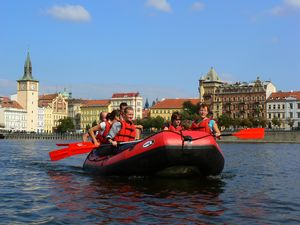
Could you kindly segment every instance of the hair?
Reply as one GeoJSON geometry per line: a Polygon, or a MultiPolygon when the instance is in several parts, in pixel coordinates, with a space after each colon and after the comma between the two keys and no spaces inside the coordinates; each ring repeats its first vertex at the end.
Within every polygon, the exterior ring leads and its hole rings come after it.
{"type": "Polygon", "coordinates": [[[125,115],[129,110],[131,110],[133,111],[133,108],[131,106],[127,106],[124,110],[125,115]]]}
{"type": "Polygon", "coordinates": [[[128,106],[126,102],[121,102],[123,103],[120,103],[119,107],[121,111],[122,109],[123,108],[124,108],[128,106]]]}
{"type": "Polygon", "coordinates": [[[110,114],[109,120],[110,118],[111,122],[113,120],[117,117],[120,117],[120,111],[118,108],[117,110],[113,110],[110,114]]]}
{"type": "Polygon", "coordinates": [[[171,118],[171,122],[175,121],[177,118],[182,119],[182,115],[177,111],[175,111],[174,113],[173,111],[171,118]]]}
{"type": "Polygon", "coordinates": [[[106,118],[106,120],[110,120],[111,118],[111,113],[107,113],[106,118]]]}
{"type": "MultiPolygon", "coordinates": [[[[102,121],[103,115],[103,114],[107,112],[100,112],[99,117],[100,121],[102,121]]],[[[107,117],[106,115],[105,119],[107,117]]]]}
{"type": "Polygon", "coordinates": [[[205,103],[201,103],[199,106],[198,110],[202,109],[200,108],[205,108],[206,107],[209,113],[210,109],[210,106],[209,105],[205,103]]]}

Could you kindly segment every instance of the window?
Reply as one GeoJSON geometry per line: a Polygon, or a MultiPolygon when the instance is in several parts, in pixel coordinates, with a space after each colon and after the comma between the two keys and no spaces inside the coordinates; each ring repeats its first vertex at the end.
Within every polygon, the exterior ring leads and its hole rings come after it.
{"type": "Polygon", "coordinates": [[[269,112],[268,117],[270,120],[271,118],[271,114],[269,112]]]}
{"type": "Polygon", "coordinates": [[[268,105],[268,109],[271,109],[271,105],[268,105]]]}
{"type": "Polygon", "coordinates": [[[300,103],[297,103],[297,108],[300,109],[300,103]]]}
{"type": "Polygon", "coordinates": [[[280,104],[279,105],[278,103],[277,108],[280,109],[280,104]]]}
{"type": "Polygon", "coordinates": [[[293,112],[290,112],[289,114],[290,116],[288,117],[293,118],[293,112]]]}
{"type": "Polygon", "coordinates": [[[276,109],[275,103],[273,106],[273,109],[276,109]]]}
{"type": "Polygon", "coordinates": [[[290,103],[290,109],[293,109],[293,105],[294,104],[290,103]]]}
{"type": "Polygon", "coordinates": [[[279,114],[278,112],[277,117],[280,118],[280,113],[279,114]]]}
{"type": "Polygon", "coordinates": [[[298,112],[297,115],[298,118],[300,118],[300,112],[298,112]]]}

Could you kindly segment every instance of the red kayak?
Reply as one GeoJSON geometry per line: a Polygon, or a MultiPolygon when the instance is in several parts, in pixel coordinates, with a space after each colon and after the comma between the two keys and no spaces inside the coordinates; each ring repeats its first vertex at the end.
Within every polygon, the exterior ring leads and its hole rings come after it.
{"type": "Polygon", "coordinates": [[[100,147],[90,152],[85,161],[83,167],[87,171],[101,175],[112,176],[146,176],[150,175],[173,176],[179,176],[202,175],[202,176],[217,175],[221,173],[224,167],[224,156],[214,137],[204,132],[194,131],[182,131],[182,133],[178,133],[170,131],[162,131],[146,138],[138,142],[126,144],[114,149],[109,146],[100,147]]]}

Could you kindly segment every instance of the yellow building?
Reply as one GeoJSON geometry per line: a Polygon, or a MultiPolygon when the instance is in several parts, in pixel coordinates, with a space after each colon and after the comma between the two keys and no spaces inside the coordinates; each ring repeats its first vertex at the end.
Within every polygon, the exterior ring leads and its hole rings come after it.
{"type": "Polygon", "coordinates": [[[188,98],[186,99],[163,99],[163,100],[158,102],[153,106],[150,109],[150,116],[151,118],[155,118],[158,116],[162,117],[163,118],[167,121],[170,121],[172,113],[176,111],[182,112],[183,108],[183,103],[189,101],[193,104],[195,105],[200,102],[200,99],[194,99],[188,98]]]}
{"type": "Polygon", "coordinates": [[[59,124],[59,120],[67,117],[68,115],[68,104],[64,97],[61,93],[57,94],[48,94],[40,96],[39,97],[39,106],[40,108],[44,108],[44,131],[48,133],[52,133],[56,128],[59,124]]]}
{"type": "Polygon", "coordinates": [[[111,112],[111,107],[110,100],[85,100],[85,101],[81,107],[81,129],[85,131],[87,126],[90,126],[90,128],[95,120],[98,124],[99,122],[99,116],[101,112],[111,112]]]}

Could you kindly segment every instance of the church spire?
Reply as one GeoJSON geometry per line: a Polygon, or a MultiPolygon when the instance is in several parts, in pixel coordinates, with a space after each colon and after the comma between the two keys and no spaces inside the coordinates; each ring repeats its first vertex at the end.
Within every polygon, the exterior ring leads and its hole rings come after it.
{"type": "Polygon", "coordinates": [[[32,75],[32,66],[30,57],[29,52],[28,50],[27,55],[27,56],[24,67],[24,74],[22,78],[20,79],[23,80],[34,80],[33,76],[32,75]]]}

